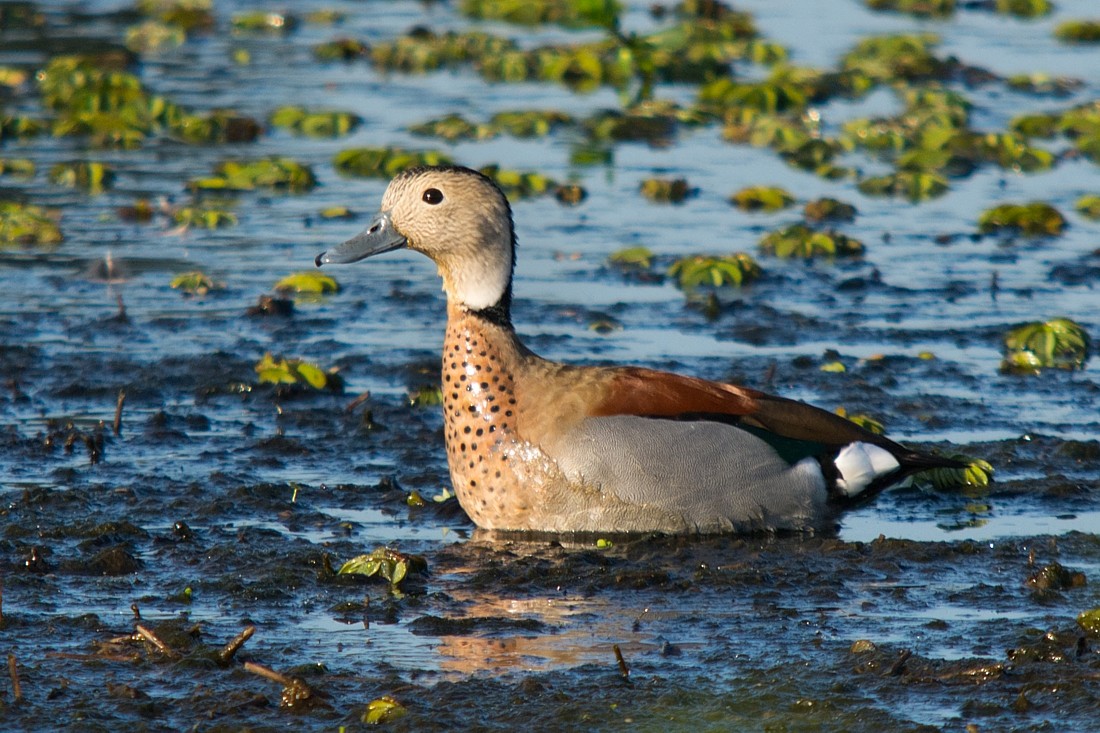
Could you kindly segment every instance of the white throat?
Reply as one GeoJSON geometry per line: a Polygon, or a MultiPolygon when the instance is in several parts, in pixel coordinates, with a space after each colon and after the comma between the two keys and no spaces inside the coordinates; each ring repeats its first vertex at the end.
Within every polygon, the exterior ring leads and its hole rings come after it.
{"type": "Polygon", "coordinates": [[[440,271],[444,281],[444,290],[452,301],[470,310],[482,310],[498,304],[507,290],[512,273],[512,255],[510,247],[504,250],[504,258],[490,257],[488,253],[483,254],[479,260],[472,262],[464,262],[461,266],[440,271]]]}

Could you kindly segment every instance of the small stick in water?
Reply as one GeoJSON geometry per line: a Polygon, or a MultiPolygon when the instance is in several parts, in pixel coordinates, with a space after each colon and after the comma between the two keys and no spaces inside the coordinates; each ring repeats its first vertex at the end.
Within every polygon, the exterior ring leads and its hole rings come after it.
{"type": "Polygon", "coordinates": [[[116,436],[119,436],[121,432],[121,427],[122,413],[126,395],[125,390],[120,390],[118,394],[114,419],[113,424],[113,431],[116,436]]]}
{"type": "Polygon", "coordinates": [[[623,656],[620,648],[618,644],[614,644],[613,648],[620,674],[624,680],[629,680],[630,670],[623,656]]]}
{"type": "Polygon", "coordinates": [[[164,643],[153,631],[141,624],[135,624],[135,631],[142,637],[151,643],[162,653],[171,658],[178,658],[179,655],[164,643]]]}
{"type": "Polygon", "coordinates": [[[16,657],[14,653],[8,653],[8,667],[12,685],[13,695],[13,700],[18,703],[23,699],[17,666],[16,657]]]}
{"type": "Polygon", "coordinates": [[[888,673],[891,676],[898,676],[904,672],[905,664],[912,655],[912,651],[907,649],[901,651],[897,659],[891,667],[888,673]]]}
{"type": "Polygon", "coordinates": [[[236,653],[255,632],[255,626],[248,626],[228,643],[218,654],[218,662],[224,665],[228,665],[236,653]]]}

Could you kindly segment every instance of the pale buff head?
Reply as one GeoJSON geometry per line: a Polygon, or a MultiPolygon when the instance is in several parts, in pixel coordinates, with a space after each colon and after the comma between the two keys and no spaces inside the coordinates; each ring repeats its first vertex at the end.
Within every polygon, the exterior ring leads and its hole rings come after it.
{"type": "Polygon", "coordinates": [[[383,196],[381,208],[365,232],[317,258],[318,264],[350,262],[404,246],[423,253],[436,262],[449,301],[474,311],[501,306],[506,310],[509,305],[514,256],[514,238],[511,211],[505,196],[492,181],[477,171],[459,167],[424,167],[407,170],[392,180],[383,196]]]}

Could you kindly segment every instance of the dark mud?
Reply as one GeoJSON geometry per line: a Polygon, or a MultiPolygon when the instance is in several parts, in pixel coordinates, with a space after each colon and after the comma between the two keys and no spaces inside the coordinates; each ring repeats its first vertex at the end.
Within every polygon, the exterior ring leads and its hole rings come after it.
{"type": "MultiPolygon", "coordinates": [[[[986,458],[998,471],[988,490],[895,489],[844,516],[830,535],[686,539],[493,537],[476,531],[452,500],[437,502],[448,483],[438,410],[410,405],[408,394],[435,382],[444,307],[430,265],[404,254],[340,272],[341,294],[257,314],[255,305],[284,274],[310,268],[315,253],[354,233],[356,225],[317,218],[326,205],[373,211],[385,181],[341,179],[330,162],[336,150],[368,144],[424,145],[406,126],[474,105],[492,110],[557,106],[579,116],[620,102],[610,89],[579,96],[556,85],[487,85],[470,71],[404,75],[313,60],[311,46],[340,35],[393,39],[415,25],[488,28],[513,37],[570,38],[566,32],[469,23],[447,4],[347,4],[342,27],[303,25],[289,36],[235,36],[227,30],[237,3],[218,4],[216,30],[136,65],[144,84],[198,111],[226,105],[261,118],[285,102],[353,110],[365,127],[342,140],[306,140],[269,130],[255,143],[197,147],[155,136],[137,150],[97,150],[82,138],[3,140],[0,157],[31,157],[40,169],[33,178],[0,177],[0,195],[59,208],[66,241],[55,247],[0,250],[0,647],[14,672],[0,673],[0,727],[9,730],[361,730],[369,701],[390,695],[407,709],[389,730],[765,730],[769,731],[1094,730],[1100,711],[1100,643],[1074,622],[1100,602],[1100,367],[1023,377],[999,373],[1001,334],[1022,321],[1069,315],[1097,336],[1096,224],[1077,217],[1058,241],[1006,241],[974,235],[977,210],[1005,198],[1047,197],[1068,213],[1077,194],[1100,191],[1100,166],[1076,158],[1041,176],[982,171],[946,198],[919,206],[860,196],[851,182],[827,182],[787,167],[770,152],[720,143],[713,127],[677,136],[670,148],[618,145],[608,165],[593,168],[567,163],[574,140],[465,142],[450,149],[464,164],[537,168],[587,187],[585,203],[568,209],[547,198],[515,204],[520,243],[515,318],[532,347],[548,356],[584,362],[625,361],[726,379],[878,418],[902,441],[986,458]],[[858,261],[800,263],[764,258],[761,281],[712,301],[687,298],[663,277],[627,277],[605,264],[611,250],[645,243],[663,256],[753,249],[761,234],[785,219],[731,210],[728,193],[753,183],[780,183],[804,199],[826,193],[855,201],[860,213],[853,230],[869,247],[858,261]],[[181,231],[163,217],[138,225],[117,215],[138,197],[186,201],[185,183],[226,158],[289,154],[315,167],[321,185],[310,194],[245,193],[236,198],[237,228],[181,231]],[[254,366],[268,350],[340,370],[345,393],[259,385],[254,366]],[[384,582],[334,574],[342,562],[385,545],[425,557],[428,569],[392,589],[384,582]],[[92,196],[49,184],[45,172],[55,161],[109,159],[120,171],[114,190],[92,196]],[[685,175],[700,194],[680,207],[651,205],[636,192],[639,179],[685,175]],[[226,287],[191,299],[168,286],[173,275],[204,269],[226,287]],[[248,66],[229,61],[241,47],[252,53],[248,66]],[[592,322],[612,320],[622,329],[590,330],[592,322]],[[839,360],[847,371],[827,374],[819,367],[839,360]],[[252,627],[239,650],[225,646],[252,627]]],[[[1028,24],[968,10],[942,22],[872,14],[855,1],[808,25],[800,3],[746,3],[764,33],[791,46],[799,63],[831,64],[864,33],[935,29],[951,53],[1008,75],[1033,62],[1053,73],[1085,75],[1065,106],[1100,97],[1088,50],[1058,47],[1048,33],[1054,22],[1092,8],[1065,0],[1056,18],[1028,24]]],[[[86,2],[77,10],[41,3],[43,26],[0,28],[0,64],[35,70],[57,53],[115,47],[133,16],[110,3],[86,2]]],[[[987,127],[1054,102],[1013,95],[997,84],[968,88],[987,127]]],[[[0,91],[0,112],[46,115],[31,87],[0,91]]],[[[654,22],[641,4],[627,10],[627,26],[647,29],[654,22]]],[[[868,114],[894,114],[897,102],[875,93],[868,114]]],[[[661,94],[691,100],[694,89],[663,84],[661,94]]]]}

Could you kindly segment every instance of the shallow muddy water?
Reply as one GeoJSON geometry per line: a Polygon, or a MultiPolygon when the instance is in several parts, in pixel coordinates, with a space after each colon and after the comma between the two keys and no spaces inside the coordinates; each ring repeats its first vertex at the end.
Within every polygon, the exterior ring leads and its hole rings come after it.
{"type": "MultiPolygon", "coordinates": [[[[354,112],[364,124],[338,139],[306,139],[269,127],[255,142],[193,146],[156,134],[135,150],[95,149],[85,137],[3,139],[0,158],[33,160],[34,177],[0,175],[0,196],[58,209],[65,242],[51,247],[0,247],[0,563],[3,585],[0,642],[17,667],[23,699],[0,674],[0,728],[15,730],[360,730],[368,702],[388,694],[407,708],[392,730],[1043,730],[1095,730],[1100,712],[1100,639],[1087,637],[1074,618],[1100,603],[1100,358],[1077,371],[1001,374],[1002,335],[1018,323],[1067,316],[1100,337],[1100,224],[1073,211],[1078,196],[1100,192],[1100,164],[1067,154],[1048,172],[1024,174],[985,165],[924,204],[863,196],[852,179],[829,181],[785,164],[772,150],[724,142],[720,125],[681,126],[669,145],[618,142],[601,165],[575,163],[579,133],[567,129],[539,139],[449,143],[412,135],[407,127],[457,111],[482,121],[500,110],[557,108],[579,118],[621,104],[613,88],[580,93],[549,83],[488,84],[469,67],[423,74],[383,73],[365,62],[319,63],[311,48],[341,36],[379,44],[421,25],[437,31],[479,29],[532,45],[599,38],[601,31],[469,21],[451,3],[294,2],[295,15],[330,6],[346,15],[337,26],[306,22],[287,34],[231,34],[232,15],[269,4],[216,2],[216,28],[164,52],[144,54],[132,69],[147,88],[197,112],[226,106],[261,120],[286,103],[354,112]],[[438,408],[409,406],[409,392],[436,382],[445,306],[431,263],[407,252],[332,271],[343,290],[317,299],[296,299],[293,316],[244,315],[284,275],[311,268],[316,253],[356,233],[376,206],[387,181],[340,176],[331,157],[348,147],[393,146],[444,150],[461,164],[534,171],[585,187],[587,198],[571,208],[548,196],[513,202],[519,245],[514,314],[518,329],[543,356],[584,363],[627,362],[742,383],[881,420],[898,440],[985,458],[996,467],[995,484],[984,490],[895,489],[842,516],[834,535],[680,539],[512,538],[478,533],[454,502],[433,502],[449,485],[438,408]],[[236,227],[180,230],[163,214],[142,225],[116,213],[139,198],[187,203],[186,183],[226,159],[285,155],[312,167],[319,185],[309,193],[248,192],[235,196],[236,227]],[[824,195],[854,203],[859,215],[839,228],[867,244],[862,258],[806,262],[757,255],[762,233],[799,219],[799,207],[773,214],[741,212],[727,202],[733,191],[755,184],[782,185],[802,203],[824,195]],[[743,290],[721,292],[710,312],[664,278],[633,278],[606,264],[612,251],[644,244],[666,265],[679,255],[751,251],[765,275],[743,290]],[[1003,201],[1047,200],[1068,218],[1063,236],[1041,239],[976,236],[978,212],[1003,201]],[[254,366],[267,351],[340,369],[343,394],[259,385],[254,366]],[[384,545],[424,557],[428,567],[391,592],[387,584],[331,574],[331,566],[384,545]],[[107,192],[91,195],[50,183],[50,166],[77,158],[111,163],[118,177],[107,192]],[[680,205],[651,203],[637,189],[651,176],[684,177],[699,193],[680,205]],[[280,707],[281,685],[246,671],[248,661],[306,681],[316,703],[280,707]],[[198,298],[169,287],[173,276],[198,268],[225,286],[198,298]],[[221,646],[249,625],[257,630],[232,661],[216,659],[221,646]],[[139,623],[168,644],[168,652],[130,638],[139,623]],[[320,210],[347,205],[359,221],[325,220],[320,210]],[[125,392],[118,434],[112,428],[119,392],[125,392]],[[418,509],[405,500],[414,490],[428,500],[418,509]]],[[[1065,19],[1097,16],[1089,0],[1061,0],[1052,16],[1026,22],[970,7],[940,21],[871,12],[854,0],[831,2],[827,14],[795,0],[739,3],[796,64],[831,67],[865,35],[932,31],[943,39],[936,52],[1001,75],[1041,71],[1082,81],[1061,98],[1015,93],[1000,81],[948,84],[972,101],[971,126],[994,132],[1022,111],[1062,110],[1100,98],[1099,47],[1058,44],[1052,29],[1065,19]]],[[[135,19],[121,2],[39,3],[41,28],[0,27],[0,65],[33,71],[92,42],[118,42],[135,19]]],[[[854,116],[897,114],[900,100],[885,86],[858,101],[829,101],[817,107],[827,132],[854,116]]],[[[32,81],[0,95],[0,113],[47,117],[32,81]]],[[[644,2],[628,4],[623,29],[643,33],[661,27],[644,2]]],[[[657,98],[694,102],[695,85],[658,84],[657,98]]],[[[889,166],[856,151],[843,164],[876,172],[889,166]]],[[[764,77],[763,67],[738,62],[738,75],[764,77]]],[[[1058,153],[1066,142],[1038,141],[1058,153]]]]}

